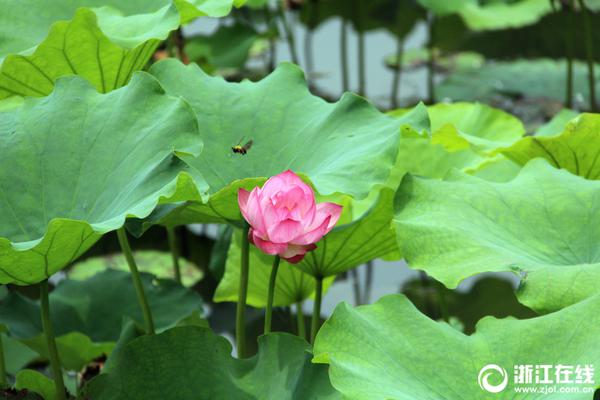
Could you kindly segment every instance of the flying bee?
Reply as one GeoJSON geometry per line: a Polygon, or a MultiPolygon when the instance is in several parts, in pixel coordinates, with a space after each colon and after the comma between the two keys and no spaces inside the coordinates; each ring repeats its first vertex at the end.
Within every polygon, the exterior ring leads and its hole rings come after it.
{"type": "Polygon", "coordinates": [[[245,145],[241,146],[242,140],[243,142],[243,136],[238,143],[238,144],[232,147],[231,148],[233,152],[234,153],[243,155],[247,154],[247,152],[251,147],[253,143],[253,141],[251,140],[247,141],[245,145]]]}

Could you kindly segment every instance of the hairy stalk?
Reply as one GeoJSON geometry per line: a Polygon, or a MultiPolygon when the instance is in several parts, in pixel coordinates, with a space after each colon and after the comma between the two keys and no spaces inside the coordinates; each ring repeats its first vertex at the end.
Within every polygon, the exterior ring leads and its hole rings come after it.
{"type": "Polygon", "coordinates": [[[139,271],[131,250],[125,229],[123,226],[117,230],[118,239],[120,246],[128,264],[138,300],[141,309],[144,317],[147,334],[154,334],[155,332],[153,318],[145,292],[142,283],[139,271]]]}
{"type": "Polygon", "coordinates": [[[574,55],[573,57],[574,27],[574,7],[573,0],[570,0],[568,6],[563,8],[566,13],[567,26],[565,38],[567,61],[566,79],[565,104],[567,108],[573,108],[573,63],[574,55]]]}
{"type": "Polygon", "coordinates": [[[60,362],[52,325],[50,317],[49,294],[48,281],[45,280],[40,283],[40,293],[41,311],[42,325],[48,349],[50,365],[52,372],[56,393],[56,398],[59,400],[66,400],[66,392],[62,372],[62,368],[60,362]]]}
{"type": "MultiPolygon", "coordinates": [[[[275,68],[276,62],[276,46],[277,46],[275,38],[269,32],[269,55],[268,64],[267,69],[268,67],[268,72],[272,72],[275,68]]],[[[273,22],[271,12],[269,8],[268,4],[263,9],[264,13],[265,23],[269,31],[273,22]]]]}
{"type": "Polygon", "coordinates": [[[428,92],[427,99],[428,104],[435,104],[435,70],[434,37],[434,31],[435,17],[430,13],[428,20],[428,46],[427,44],[429,54],[427,68],[427,88],[428,92]]]}
{"type": "Polygon", "coordinates": [[[180,285],[182,282],[181,271],[180,267],[179,258],[179,249],[176,235],[175,228],[171,227],[166,227],[167,234],[169,247],[172,255],[172,259],[175,279],[180,285]]]}
{"type": "Polygon", "coordinates": [[[276,286],[276,282],[277,274],[280,262],[280,258],[277,254],[274,259],[270,276],[268,290],[268,295],[266,309],[265,313],[264,330],[264,334],[267,334],[271,332],[272,318],[272,312],[274,296],[276,286]]]}
{"type": "Polygon", "coordinates": [[[294,33],[288,22],[283,8],[282,1],[278,0],[277,2],[278,6],[278,11],[279,17],[284,29],[286,37],[293,64],[299,65],[299,61],[296,50],[294,33]]]}
{"type": "Polygon", "coordinates": [[[352,285],[354,298],[354,302],[355,306],[361,305],[362,304],[362,300],[360,282],[359,276],[358,272],[356,268],[349,270],[349,273],[352,280],[352,285]]]}
{"type": "Polygon", "coordinates": [[[4,389],[7,385],[6,372],[6,368],[2,338],[2,334],[0,334],[0,389],[4,389]]]}
{"type": "Polygon", "coordinates": [[[342,84],[342,88],[343,92],[347,92],[349,89],[349,81],[348,62],[348,58],[347,51],[348,53],[347,38],[347,23],[346,18],[342,17],[340,37],[340,52],[341,62],[342,84]]]}
{"type": "Polygon", "coordinates": [[[311,324],[311,342],[313,344],[318,331],[320,323],[320,315],[322,299],[323,281],[323,277],[317,276],[319,277],[315,277],[316,285],[316,290],[314,304],[312,319],[311,324]]]}
{"type": "Polygon", "coordinates": [[[249,226],[246,222],[242,232],[240,278],[236,315],[236,339],[238,358],[242,358],[245,357],[245,346],[246,342],[245,331],[245,313],[248,289],[249,269],[249,241],[248,236],[249,230],[249,226]]]}
{"type": "Polygon", "coordinates": [[[588,78],[590,101],[590,108],[592,112],[597,112],[597,107],[595,91],[595,78],[594,67],[593,44],[593,40],[592,31],[589,14],[589,11],[586,6],[584,0],[578,0],[583,16],[583,20],[585,35],[586,52],[588,68],[588,78]]]}
{"type": "Polygon", "coordinates": [[[396,63],[394,71],[393,79],[392,90],[390,98],[390,104],[392,109],[398,108],[398,103],[400,92],[400,86],[402,67],[402,63],[404,47],[404,41],[402,37],[398,34],[397,41],[397,48],[395,57],[396,63]]]}
{"type": "Polygon", "coordinates": [[[296,302],[296,306],[297,326],[297,330],[298,336],[304,339],[306,339],[306,335],[305,320],[303,310],[303,303],[301,300],[296,302]]]}

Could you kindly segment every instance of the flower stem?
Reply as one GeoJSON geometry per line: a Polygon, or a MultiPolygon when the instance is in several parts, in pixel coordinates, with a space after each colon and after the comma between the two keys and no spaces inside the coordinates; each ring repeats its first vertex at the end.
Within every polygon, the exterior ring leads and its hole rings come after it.
{"type": "Polygon", "coordinates": [[[146,330],[147,334],[154,334],[155,332],[152,314],[149,305],[142,283],[140,275],[127,238],[127,234],[124,227],[122,227],[117,230],[118,240],[129,267],[139,304],[142,310],[146,326],[146,330]]]}
{"type": "Polygon", "coordinates": [[[347,53],[348,49],[347,42],[347,21],[343,16],[341,21],[340,44],[341,71],[342,77],[342,88],[343,92],[347,92],[349,89],[349,85],[348,58],[347,53]]]}
{"type": "Polygon", "coordinates": [[[583,16],[583,22],[585,33],[586,54],[587,58],[588,70],[589,95],[590,97],[590,108],[592,112],[597,112],[597,106],[595,92],[595,79],[594,68],[593,45],[592,29],[590,22],[589,12],[583,0],[578,0],[583,16]]]}
{"type": "Polygon", "coordinates": [[[49,354],[49,359],[54,381],[56,393],[56,398],[59,400],[66,400],[66,392],[62,372],[62,368],[60,362],[52,325],[50,318],[49,295],[48,281],[46,279],[40,283],[40,290],[41,312],[43,330],[45,335],[49,354]]]}
{"type": "Polygon", "coordinates": [[[180,284],[182,283],[181,272],[179,261],[179,251],[175,229],[172,227],[166,227],[169,246],[172,255],[172,259],[174,271],[174,277],[176,281],[180,284]]]}
{"type": "Polygon", "coordinates": [[[2,334],[0,334],[0,389],[4,389],[7,385],[6,372],[6,368],[2,338],[2,334]]]}
{"type": "Polygon", "coordinates": [[[427,81],[428,97],[427,101],[429,105],[435,103],[435,65],[434,42],[434,29],[435,17],[430,13],[428,20],[428,51],[429,55],[427,67],[427,81]]]}
{"type": "Polygon", "coordinates": [[[314,305],[312,318],[311,325],[311,343],[314,343],[315,338],[319,328],[320,322],[320,315],[322,298],[323,282],[323,277],[318,276],[315,277],[316,285],[316,289],[314,305]]]}
{"type": "Polygon", "coordinates": [[[277,274],[280,262],[280,258],[277,254],[274,259],[270,276],[269,283],[268,292],[268,296],[265,315],[264,328],[264,334],[267,334],[271,332],[272,318],[272,312],[274,296],[275,291],[277,274]]]}
{"type": "Polygon", "coordinates": [[[354,301],[354,305],[357,306],[362,304],[361,297],[361,290],[359,277],[358,272],[356,268],[349,270],[349,274],[352,279],[353,286],[354,301]]]}
{"type": "Polygon", "coordinates": [[[283,10],[282,0],[278,0],[278,13],[285,32],[288,45],[291,56],[292,62],[297,65],[299,65],[299,61],[296,50],[294,33],[287,20],[284,9],[283,10]]]}
{"type": "Polygon", "coordinates": [[[565,40],[567,59],[566,79],[565,104],[567,108],[573,108],[573,62],[574,22],[575,14],[573,0],[570,0],[567,6],[563,8],[565,14],[566,12],[567,26],[565,40]]]}
{"type": "Polygon", "coordinates": [[[296,304],[297,326],[298,332],[298,336],[304,339],[306,339],[306,335],[305,320],[303,310],[303,302],[299,300],[296,304]]]}
{"type": "Polygon", "coordinates": [[[397,39],[397,46],[395,60],[396,64],[394,69],[392,89],[390,101],[391,108],[394,109],[398,108],[398,99],[400,92],[400,81],[402,69],[402,64],[404,45],[404,41],[400,34],[398,34],[397,39]]]}
{"type": "MultiPolygon", "coordinates": [[[[276,45],[277,47],[276,41],[274,37],[273,38],[270,31],[269,33],[269,55],[267,67],[269,73],[275,69],[276,61],[276,45]]],[[[268,4],[266,4],[263,9],[265,21],[266,26],[269,30],[273,23],[272,15],[268,4]]]]}
{"type": "Polygon", "coordinates": [[[245,346],[246,342],[245,331],[245,312],[247,296],[249,275],[249,241],[248,237],[249,229],[249,225],[245,222],[242,234],[241,253],[240,278],[238,300],[236,314],[236,339],[238,358],[241,358],[245,357],[245,346]]]}

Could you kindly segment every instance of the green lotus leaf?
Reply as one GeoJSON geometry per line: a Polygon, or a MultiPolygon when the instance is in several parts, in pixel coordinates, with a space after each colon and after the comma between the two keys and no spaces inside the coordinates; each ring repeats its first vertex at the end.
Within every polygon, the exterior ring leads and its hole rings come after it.
{"type": "Polygon", "coordinates": [[[502,154],[519,164],[523,165],[535,158],[543,158],[557,168],[564,169],[576,175],[595,180],[600,178],[600,114],[583,114],[567,124],[561,134],[553,136],[529,137],[524,138],[510,147],[500,150],[502,154]]]}
{"type": "Polygon", "coordinates": [[[214,334],[209,330],[196,327],[173,328],[159,335],[140,337],[128,343],[117,355],[108,373],[101,375],[91,382],[85,393],[92,400],[117,400],[124,399],[156,400],[166,398],[209,400],[293,399],[340,399],[339,394],[331,387],[325,366],[311,364],[310,346],[301,338],[287,334],[270,334],[259,338],[259,354],[250,359],[240,360],[231,357],[231,346],[227,340],[214,334]]]}
{"type": "MultiPolygon", "coordinates": [[[[94,257],[77,263],[69,270],[68,275],[70,279],[77,280],[84,280],[89,278],[98,273],[107,269],[114,269],[124,271],[129,271],[129,267],[123,254],[119,253],[104,256],[94,257]]],[[[155,251],[138,251],[133,253],[135,259],[139,270],[144,272],[148,272],[161,279],[174,279],[174,270],[172,256],[170,253],[155,251]]],[[[179,259],[181,274],[182,284],[187,287],[191,287],[203,278],[203,272],[194,264],[184,258],[179,259]]]]}
{"type": "Polygon", "coordinates": [[[543,0],[500,0],[496,1],[464,0],[447,1],[443,0],[417,0],[422,6],[439,16],[444,16],[454,14],[459,15],[467,26],[472,30],[476,31],[483,30],[496,30],[521,27],[533,24],[540,20],[544,15],[549,14],[552,10],[552,6],[549,1],[543,0]]]}
{"type": "MultiPolygon", "coordinates": [[[[301,270],[294,266],[282,261],[278,271],[274,296],[274,306],[281,306],[291,305],[304,300],[314,295],[315,289],[315,279],[301,270]]],[[[268,284],[274,256],[266,255],[252,245],[250,252],[250,270],[247,299],[247,304],[257,308],[265,308],[268,292],[268,284]]],[[[228,251],[224,274],[216,290],[213,301],[218,302],[237,302],[240,282],[240,254],[241,230],[235,230],[228,251]]],[[[324,279],[324,294],[335,278],[324,279]]]]}
{"type": "Polygon", "coordinates": [[[444,182],[408,176],[404,179],[395,199],[396,214],[394,221],[401,250],[411,267],[423,270],[452,289],[465,278],[487,271],[512,271],[523,276],[518,298],[522,303],[539,312],[553,311],[585,299],[599,291],[596,278],[600,279],[600,254],[596,248],[596,238],[600,236],[598,225],[600,216],[595,212],[600,196],[600,182],[585,180],[566,171],[553,168],[545,160],[537,159],[527,164],[514,180],[504,183],[495,183],[457,172],[444,182]]]}
{"type": "Polygon", "coordinates": [[[307,177],[321,195],[342,193],[358,198],[364,198],[377,186],[385,183],[398,154],[399,130],[410,114],[402,119],[394,119],[379,112],[367,101],[353,94],[345,94],[338,103],[331,104],[309,93],[301,70],[292,64],[282,64],[268,77],[258,82],[229,83],[220,78],[208,76],[195,65],[185,66],[175,60],[165,60],[154,65],[151,70],[169,94],[181,96],[192,105],[200,122],[205,149],[200,157],[185,157],[185,161],[200,172],[209,185],[211,198],[207,204],[185,204],[158,221],[166,224],[200,222],[235,222],[241,219],[237,201],[238,188],[250,189],[263,183],[266,178],[290,169],[307,177]],[[245,155],[233,153],[232,147],[239,144],[243,146],[251,140],[252,145],[245,155]]]}
{"type": "Polygon", "coordinates": [[[70,6],[56,4],[50,8],[46,16],[51,19],[43,31],[37,32],[45,24],[38,19],[40,7],[46,9],[46,5],[31,6],[38,1],[18,1],[19,7],[3,6],[11,9],[7,16],[8,20],[15,19],[7,25],[16,24],[20,29],[15,32],[29,31],[32,26],[38,27],[16,42],[0,43],[0,98],[12,96],[45,96],[52,92],[55,82],[59,77],[67,75],[81,75],[91,82],[98,91],[107,92],[126,84],[134,71],[142,69],[154,52],[160,41],[167,38],[169,32],[179,25],[179,15],[175,7],[167,5],[153,13],[128,16],[124,16],[112,8],[102,8],[95,12],[89,9],[74,10],[75,2],[71,2],[70,6]],[[72,16],[73,20],[55,22],[72,16]],[[48,35],[42,38],[39,34],[48,35]]]}
{"type": "MultiPolygon", "coordinates": [[[[105,270],[84,281],[70,280],[63,280],[50,295],[51,317],[57,339],[57,344],[63,367],[73,370],[79,370],[90,361],[111,351],[120,334],[123,318],[128,317],[141,324],[143,319],[129,273],[115,270],[105,270]]],[[[142,282],[152,310],[157,329],[163,330],[176,325],[179,321],[202,309],[202,299],[193,292],[187,290],[170,280],[157,280],[150,274],[142,273],[142,282]]],[[[12,337],[44,357],[49,357],[45,338],[42,334],[39,303],[28,299],[13,291],[0,305],[0,321],[8,326],[12,337]]]]}
{"type": "Polygon", "coordinates": [[[54,383],[55,382],[38,371],[30,370],[23,370],[18,373],[16,377],[15,388],[19,390],[25,389],[37,393],[45,400],[56,400],[56,389],[54,383]]]}
{"type": "Polygon", "coordinates": [[[202,65],[202,64],[221,69],[231,68],[238,69],[244,66],[249,56],[250,51],[254,43],[258,40],[259,36],[255,29],[247,25],[238,23],[231,26],[222,25],[210,36],[207,35],[195,36],[186,40],[185,53],[190,60],[202,65]]]}
{"type": "MultiPolygon", "coordinates": [[[[434,178],[443,178],[454,168],[476,175],[485,174],[487,179],[496,180],[506,180],[515,176],[519,169],[517,165],[501,156],[490,158],[487,154],[498,148],[509,146],[519,140],[526,133],[522,122],[515,117],[503,111],[478,103],[452,103],[426,107],[431,126],[416,135],[403,132],[399,154],[395,167],[396,183],[399,184],[401,177],[406,173],[434,178]]],[[[404,116],[405,110],[395,110],[388,113],[393,116],[404,116]]]]}
{"type": "MultiPolygon", "coordinates": [[[[454,100],[489,102],[499,95],[505,95],[512,98],[523,96],[529,98],[551,100],[563,102],[565,95],[565,76],[566,64],[565,60],[540,59],[519,59],[512,61],[500,61],[487,63],[480,67],[462,69],[450,74],[447,79],[438,85],[436,89],[436,97],[441,98],[446,98],[454,100]],[[516,75],[520,79],[515,79],[516,75]]],[[[585,106],[589,100],[589,89],[587,77],[587,67],[585,63],[576,61],[573,64],[573,89],[585,106]]]]}
{"type": "Polygon", "coordinates": [[[6,372],[9,374],[14,375],[39,357],[36,352],[35,352],[28,347],[17,340],[3,334],[2,335],[2,340],[3,350],[6,366],[6,372]]]}
{"type": "MultiPolygon", "coordinates": [[[[596,344],[600,329],[600,320],[597,311],[600,306],[600,295],[556,313],[527,320],[485,318],[479,321],[476,333],[469,336],[442,322],[435,322],[419,312],[404,295],[391,295],[382,298],[376,304],[353,308],[346,303],[340,304],[318,334],[314,350],[314,362],[329,363],[331,384],[348,400],[372,399],[376,400],[399,399],[405,400],[446,399],[513,399],[520,398],[565,400],[588,400],[596,385],[591,384],[563,385],[582,389],[580,393],[570,392],[529,393],[522,397],[515,389],[531,386],[546,386],[515,384],[514,367],[521,365],[550,365],[553,382],[556,365],[573,366],[571,378],[575,380],[575,368],[596,365],[600,362],[600,349],[596,344]],[[478,378],[482,369],[492,363],[504,369],[504,375],[508,378],[504,390],[494,393],[483,390],[478,378]]],[[[490,384],[500,386],[503,380],[499,373],[485,380],[490,384]]]]}
{"type": "Polygon", "coordinates": [[[234,6],[239,8],[246,3],[246,0],[174,0],[175,3],[181,15],[181,20],[182,24],[190,21],[197,17],[203,16],[218,17],[223,17],[229,14],[234,6]]]}
{"type": "Polygon", "coordinates": [[[560,134],[564,129],[568,122],[576,118],[580,114],[574,110],[566,109],[561,109],[558,113],[553,116],[550,121],[547,122],[540,126],[536,129],[535,136],[554,136],[560,134]]]}
{"type": "Polygon", "coordinates": [[[128,86],[103,95],[98,93],[82,78],[70,77],[59,80],[52,95],[42,99],[29,98],[21,108],[0,114],[0,140],[4,149],[0,155],[0,283],[32,284],[45,279],[77,258],[105,233],[120,228],[127,216],[145,217],[161,202],[200,199],[201,180],[177,157],[184,153],[198,153],[203,143],[198,135],[197,120],[185,102],[166,95],[154,78],[139,72],[128,86]]]}

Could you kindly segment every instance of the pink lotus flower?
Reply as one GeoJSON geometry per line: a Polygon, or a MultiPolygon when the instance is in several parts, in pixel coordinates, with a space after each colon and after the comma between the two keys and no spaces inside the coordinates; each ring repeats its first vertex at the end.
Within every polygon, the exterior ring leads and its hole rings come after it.
{"type": "Polygon", "coordinates": [[[268,179],[262,188],[256,187],[250,192],[240,188],[238,195],[238,203],[243,216],[250,225],[249,236],[249,241],[255,245],[266,254],[277,255],[291,263],[297,263],[301,261],[307,252],[315,249],[317,242],[335,226],[341,214],[342,206],[332,203],[322,203],[316,204],[313,190],[296,175],[289,170],[268,179]]]}

